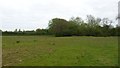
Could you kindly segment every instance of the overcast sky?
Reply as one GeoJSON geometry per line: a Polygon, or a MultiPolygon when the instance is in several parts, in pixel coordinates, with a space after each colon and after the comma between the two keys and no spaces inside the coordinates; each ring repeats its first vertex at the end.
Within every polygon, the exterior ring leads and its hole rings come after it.
{"type": "Polygon", "coordinates": [[[113,20],[117,17],[118,13],[118,1],[120,0],[0,0],[0,27],[1,25],[0,29],[5,30],[15,30],[16,28],[19,29],[23,30],[23,29],[27,30],[31,30],[39,28],[47,28],[49,20],[51,20],[53,18],[63,18],[67,20],[69,20],[72,16],[76,17],[78,16],[83,18],[84,20],[86,17],[86,15],[90,14],[96,17],[100,17],[102,18],[106,17],[113,20]]]}

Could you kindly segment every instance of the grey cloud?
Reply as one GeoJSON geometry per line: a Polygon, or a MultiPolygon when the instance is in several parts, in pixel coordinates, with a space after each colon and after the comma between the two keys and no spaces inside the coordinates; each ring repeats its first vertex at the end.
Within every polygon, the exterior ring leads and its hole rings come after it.
{"type": "Polygon", "coordinates": [[[2,29],[5,30],[10,29],[8,30],[13,30],[17,28],[26,29],[31,29],[42,28],[46,28],[48,25],[48,21],[53,18],[57,17],[64,18],[68,20],[70,17],[75,16],[75,17],[78,16],[82,17],[84,20],[87,14],[91,14],[98,17],[107,17],[114,20],[117,15],[117,6],[118,0],[86,0],[16,0],[1,0],[0,5],[0,18],[1,18],[0,22],[2,22],[2,29]]]}

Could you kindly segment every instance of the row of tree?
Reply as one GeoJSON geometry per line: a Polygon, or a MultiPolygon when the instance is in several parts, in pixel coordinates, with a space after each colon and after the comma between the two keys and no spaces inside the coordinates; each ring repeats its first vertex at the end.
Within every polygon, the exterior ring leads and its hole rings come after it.
{"type": "Polygon", "coordinates": [[[27,31],[29,30],[25,31],[26,30],[21,31],[19,28],[19,30],[15,29],[15,31],[6,31],[2,32],[2,35],[5,36],[9,35],[13,36],[18,35],[16,36],[26,35],[24,36],[33,35],[51,35],[48,33],[51,33],[47,30],[49,29],[36,29],[36,31],[32,30],[27,31]]]}
{"type": "Polygon", "coordinates": [[[99,18],[95,18],[95,17],[91,15],[87,15],[87,20],[85,21],[81,19],[83,18],[77,17],[75,18],[73,17],[68,21],[64,19],[56,18],[52,19],[49,23],[49,28],[50,32],[56,36],[120,36],[120,27],[118,25],[115,27],[112,26],[112,24],[114,24],[112,21],[107,18],[102,18],[104,19],[99,18]]]}
{"type": "Polygon", "coordinates": [[[87,19],[85,20],[81,19],[83,18],[77,17],[73,17],[68,21],[64,19],[59,18],[55,18],[49,21],[49,24],[48,29],[37,29],[34,31],[35,30],[29,31],[22,31],[19,29],[18,31],[16,28],[14,32],[12,32],[7,31],[3,32],[3,35],[48,35],[63,36],[120,36],[120,27],[117,25],[114,27],[111,25],[115,23],[113,22],[107,18],[102,18],[104,19],[99,18],[95,18],[95,17],[91,15],[87,15],[87,19]]]}

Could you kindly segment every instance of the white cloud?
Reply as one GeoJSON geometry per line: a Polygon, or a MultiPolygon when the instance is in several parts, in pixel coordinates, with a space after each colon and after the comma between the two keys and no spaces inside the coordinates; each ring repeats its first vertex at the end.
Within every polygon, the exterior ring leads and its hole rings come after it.
{"type": "Polygon", "coordinates": [[[85,18],[87,14],[91,14],[95,16],[103,18],[103,17],[107,17],[113,20],[114,20],[117,15],[117,7],[118,0],[86,0],[0,0],[0,21],[2,24],[2,29],[5,30],[13,30],[17,28],[24,29],[31,29],[42,28],[46,28],[48,25],[48,21],[53,18],[57,17],[64,18],[68,20],[70,17],[75,16],[79,16],[85,19],[85,18]]]}

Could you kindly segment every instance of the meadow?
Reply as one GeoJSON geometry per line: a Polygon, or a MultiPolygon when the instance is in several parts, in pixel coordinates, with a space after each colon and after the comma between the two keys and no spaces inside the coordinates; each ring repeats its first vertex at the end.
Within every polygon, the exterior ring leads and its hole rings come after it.
{"type": "Polygon", "coordinates": [[[84,37],[79,36],[65,37],[61,37],[43,36],[4,36],[2,37],[3,59],[3,66],[117,66],[118,64],[118,41],[117,37],[90,37],[82,36],[84,37]]]}

